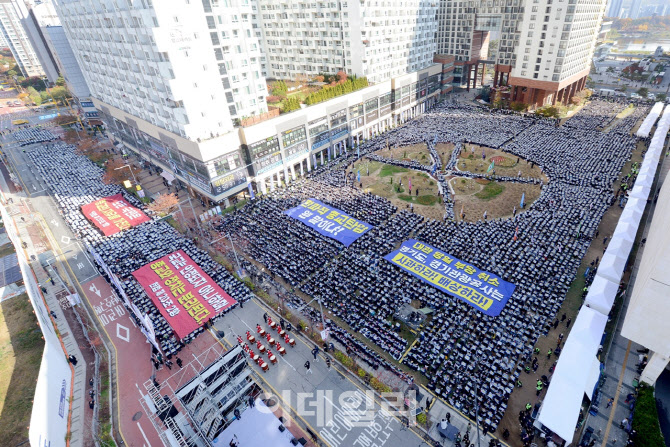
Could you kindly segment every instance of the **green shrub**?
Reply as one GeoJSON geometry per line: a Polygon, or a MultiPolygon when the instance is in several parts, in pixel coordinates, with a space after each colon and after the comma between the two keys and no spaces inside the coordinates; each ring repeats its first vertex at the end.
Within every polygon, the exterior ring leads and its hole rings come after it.
{"type": "Polygon", "coordinates": [[[360,368],[358,370],[358,374],[359,378],[364,379],[366,378],[367,373],[364,369],[360,368]]]}
{"type": "Polygon", "coordinates": [[[636,447],[663,447],[665,444],[660,428],[656,403],[654,396],[654,388],[641,383],[635,407],[632,428],[637,431],[637,436],[635,440],[636,447]]]}
{"type": "Polygon", "coordinates": [[[391,388],[387,385],[383,383],[373,376],[370,381],[370,386],[376,391],[380,393],[386,392],[390,392],[391,388]]]}
{"type": "Polygon", "coordinates": [[[252,291],[254,291],[256,287],[253,283],[250,278],[246,277],[243,281],[246,286],[252,291]]]}
{"type": "Polygon", "coordinates": [[[364,77],[358,78],[353,76],[346,79],[346,81],[332,86],[327,86],[320,90],[310,94],[305,99],[305,104],[311,105],[326,101],[335,97],[350,93],[354,91],[359,90],[368,86],[368,80],[364,77]]]}
{"type": "Polygon", "coordinates": [[[283,112],[289,112],[300,109],[300,101],[295,97],[291,97],[286,99],[281,103],[283,104],[282,109],[283,112]]]}
{"type": "Polygon", "coordinates": [[[417,424],[422,425],[420,426],[425,426],[427,422],[427,417],[425,413],[421,413],[416,416],[416,420],[417,424]]]}
{"type": "Polygon", "coordinates": [[[340,351],[336,351],[334,355],[337,360],[345,366],[345,367],[350,368],[352,367],[354,363],[353,359],[352,359],[340,351]]]}

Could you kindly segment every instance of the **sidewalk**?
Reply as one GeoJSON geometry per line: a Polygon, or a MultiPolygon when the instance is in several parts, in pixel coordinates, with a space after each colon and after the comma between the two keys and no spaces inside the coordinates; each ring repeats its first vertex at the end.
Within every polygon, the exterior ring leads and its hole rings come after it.
{"type": "MultiPolygon", "coordinates": [[[[86,364],[85,358],[66,319],[63,308],[59,300],[63,290],[63,286],[51,284],[46,288],[48,292],[44,294],[45,302],[55,319],[55,323],[67,352],[63,355],[73,355],[80,361],[74,368],[73,394],[71,420],[71,431],[70,446],[75,447],[91,446],[92,440],[90,417],[86,418],[87,402],[86,387],[87,383],[86,364]]],[[[21,240],[27,244],[25,250],[29,258],[33,255],[37,257],[39,253],[28,232],[28,228],[30,217],[25,221],[21,221],[21,217],[29,216],[24,206],[17,205],[23,197],[23,193],[16,194],[10,193],[4,177],[0,174],[0,186],[7,197],[13,197],[14,204],[9,204],[8,209],[14,220],[18,229],[21,240]]],[[[39,285],[45,286],[48,276],[38,261],[32,261],[31,266],[39,285]]],[[[17,251],[23,248],[16,247],[17,251]]]]}

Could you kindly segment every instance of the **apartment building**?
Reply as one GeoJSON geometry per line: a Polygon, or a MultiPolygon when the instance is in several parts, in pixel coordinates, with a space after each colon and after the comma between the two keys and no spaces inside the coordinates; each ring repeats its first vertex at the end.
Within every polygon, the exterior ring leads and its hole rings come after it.
{"type": "Polygon", "coordinates": [[[280,2],[272,0],[258,0],[259,10],[259,22],[267,64],[266,73],[269,78],[298,79],[306,75],[312,77],[320,73],[335,73],[342,70],[349,74],[367,77],[370,83],[377,84],[405,74],[421,70],[433,64],[432,60],[436,50],[435,35],[437,28],[436,16],[438,8],[438,0],[351,0],[347,1],[309,0],[291,0],[280,2]]]}
{"type": "Polygon", "coordinates": [[[23,1],[17,0],[0,0],[0,31],[7,45],[10,49],[17,64],[17,65],[24,77],[37,76],[45,76],[44,71],[33,46],[22,24],[22,19],[28,17],[28,10],[23,1]]]}
{"type": "Polygon", "coordinates": [[[234,120],[244,116],[267,112],[265,83],[261,76],[258,43],[251,35],[250,6],[220,7],[219,2],[187,1],[171,2],[96,0],[56,0],[55,4],[93,96],[103,104],[115,107],[172,133],[191,140],[205,140],[232,131],[234,120]]]}
{"type": "Polygon", "coordinates": [[[440,29],[437,36],[438,54],[453,55],[456,59],[456,68],[454,72],[454,82],[469,88],[481,85],[486,65],[493,65],[495,70],[492,86],[506,85],[511,87],[510,99],[538,106],[568,101],[585,86],[598,33],[606,5],[606,0],[542,0],[460,1],[445,2],[439,12],[440,29]],[[490,37],[494,32],[500,37],[497,52],[489,54],[488,47],[490,37]]]}

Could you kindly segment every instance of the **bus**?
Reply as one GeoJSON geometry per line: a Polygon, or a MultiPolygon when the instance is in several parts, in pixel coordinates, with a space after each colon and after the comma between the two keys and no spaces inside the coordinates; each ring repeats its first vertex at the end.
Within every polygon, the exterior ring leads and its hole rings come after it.
{"type": "Polygon", "coordinates": [[[29,124],[29,121],[26,119],[17,119],[12,121],[12,125],[18,125],[29,124]]]}

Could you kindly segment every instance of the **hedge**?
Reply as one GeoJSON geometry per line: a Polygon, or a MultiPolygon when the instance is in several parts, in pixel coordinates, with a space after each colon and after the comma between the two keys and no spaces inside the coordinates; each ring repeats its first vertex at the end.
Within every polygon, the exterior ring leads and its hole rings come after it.
{"type": "Polygon", "coordinates": [[[322,89],[316,92],[310,94],[306,97],[305,102],[308,105],[316,104],[354,91],[359,90],[368,86],[368,81],[366,77],[357,78],[352,76],[345,81],[332,86],[326,86],[322,89]]]}
{"type": "Polygon", "coordinates": [[[660,428],[656,403],[654,395],[654,387],[652,387],[641,384],[639,390],[637,399],[635,405],[632,428],[637,431],[637,435],[635,439],[635,447],[665,447],[664,439],[660,428]]]}

